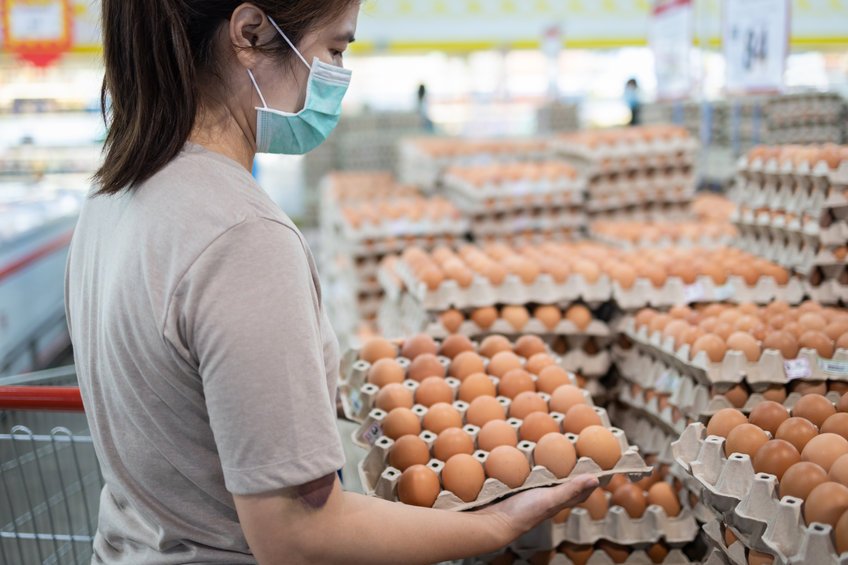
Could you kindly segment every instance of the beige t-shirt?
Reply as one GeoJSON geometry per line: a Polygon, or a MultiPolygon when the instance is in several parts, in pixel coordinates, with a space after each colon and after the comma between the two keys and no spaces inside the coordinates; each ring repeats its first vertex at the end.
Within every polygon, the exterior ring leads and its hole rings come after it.
{"type": "Polygon", "coordinates": [[[320,286],[311,253],[296,227],[240,164],[190,142],[172,162],[132,192],[86,199],[70,249],[66,277],[66,308],[83,399],[104,477],[94,563],[254,563],[236,515],[232,494],[254,494],[304,483],[338,470],[345,462],[335,422],[335,398],[339,359],[338,345],[322,306],[320,286]]]}

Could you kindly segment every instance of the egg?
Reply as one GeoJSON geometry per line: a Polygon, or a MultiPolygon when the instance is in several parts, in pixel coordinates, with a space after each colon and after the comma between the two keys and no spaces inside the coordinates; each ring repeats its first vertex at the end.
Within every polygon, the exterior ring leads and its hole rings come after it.
{"type": "Polygon", "coordinates": [[[796,359],[798,352],[798,343],[795,337],[791,334],[785,331],[775,331],[766,337],[762,344],[763,350],[778,350],[785,359],[796,359]]]}
{"type": "Polygon", "coordinates": [[[565,433],[579,434],[583,430],[590,426],[600,426],[602,422],[600,417],[593,407],[585,403],[579,403],[570,407],[566,413],[562,425],[565,433]]]}
{"type": "Polygon", "coordinates": [[[839,412],[848,412],[848,393],[844,393],[840,398],[837,404],[837,408],[839,412]]]}
{"type": "Polygon", "coordinates": [[[604,489],[596,488],[589,496],[586,500],[578,504],[577,507],[586,509],[592,520],[601,520],[606,516],[609,506],[604,489]]]}
{"type": "Polygon", "coordinates": [[[496,396],[496,386],[490,377],[484,373],[478,372],[465,377],[460,386],[457,396],[458,400],[469,403],[479,396],[496,396]]]}
{"type": "Polygon", "coordinates": [[[497,353],[489,360],[488,373],[499,378],[503,377],[512,370],[517,369],[522,369],[523,365],[519,357],[514,353],[510,351],[502,351],[497,353]]]}
{"type": "Polygon", "coordinates": [[[502,308],[501,313],[501,317],[508,322],[515,331],[521,331],[527,323],[529,321],[530,315],[526,307],[519,305],[507,305],[502,308]]]}
{"type": "Polygon", "coordinates": [[[637,312],[634,320],[636,329],[638,329],[642,327],[649,326],[652,320],[658,313],[657,311],[650,308],[645,308],[637,312]]]}
{"type": "Polygon", "coordinates": [[[768,565],[772,564],[774,560],[773,556],[763,552],[749,548],[748,553],[748,565],[768,565]]]}
{"type": "Polygon", "coordinates": [[[649,334],[653,334],[657,332],[662,332],[667,324],[673,319],[666,314],[656,314],[651,321],[648,327],[649,329],[649,334]]]}
{"type": "Polygon", "coordinates": [[[631,549],[627,546],[602,539],[595,544],[597,548],[604,551],[614,563],[619,564],[625,562],[630,554],[631,549]]]}
{"type": "Polygon", "coordinates": [[[848,454],[845,454],[836,459],[831,466],[828,472],[828,476],[829,480],[835,482],[848,486],[848,454]]]}
{"type": "Polygon", "coordinates": [[[645,550],[652,563],[659,564],[664,562],[669,552],[669,550],[667,546],[661,542],[658,542],[653,545],[645,550]]]}
{"type": "Polygon", "coordinates": [[[834,528],[841,515],[848,509],[848,487],[837,483],[828,481],[817,485],[808,495],[804,505],[804,517],[808,526],[815,522],[827,524],[834,528]]]}
{"type": "Polygon", "coordinates": [[[788,388],[790,393],[796,392],[801,395],[814,394],[824,395],[827,391],[827,385],[826,381],[817,381],[802,379],[796,379],[798,380],[791,381],[788,388]]]}
{"type": "Polygon", "coordinates": [[[621,506],[632,519],[640,518],[644,513],[647,507],[647,500],[641,488],[633,483],[625,483],[618,488],[611,497],[610,502],[613,506],[621,506]]]}
{"type": "Polygon", "coordinates": [[[824,396],[817,394],[808,394],[801,397],[795,405],[792,412],[793,416],[805,418],[820,428],[829,417],[836,413],[836,410],[832,403],[824,396]]]}
{"type": "Polygon", "coordinates": [[[403,368],[395,359],[381,358],[369,367],[367,374],[367,378],[368,382],[380,388],[392,383],[398,384],[403,382],[405,378],[405,372],[403,368]]]}
{"type": "Polygon", "coordinates": [[[525,369],[532,374],[539,375],[544,368],[556,365],[556,360],[546,353],[537,353],[528,358],[525,364],[525,369]]]}
{"type": "Polygon", "coordinates": [[[504,336],[495,334],[485,337],[478,348],[478,353],[488,358],[492,358],[498,353],[504,351],[512,352],[512,346],[508,339],[504,336]]]}
{"type": "Polygon", "coordinates": [[[818,428],[808,420],[804,418],[794,417],[790,417],[782,422],[775,433],[775,438],[789,442],[801,453],[804,447],[810,440],[818,435],[818,428]]]}
{"type": "Polygon", "coordinates": [[[765,399],[776,402],[782,404],[786,399],[787,394],[786,389],[784,385],[770,385],[768,388],[761,392],[761,393],[765,399]]]}
{"type": "Polygon", "coordinates": [[[741,453],[749,455],[752,459],[761,446],[768,441],[768,437],[765,431],[753,424],[742,424],[733,428],[728,434],[725,446],[725,451],[728,457],[734,453],[741,453]]]}
{"type": "Polygon", "coordinates": [[[577,304],[570,307],[565,313],[565,319],[575,325],[578,331],[583,332],[587,329],[592,320],[592,313],[585,305],[577,304]]]}
{"type": "Polygon", "coordinates": [[[789,412],[781,405],[775,402],[769,401],[763,401],[755,406],[752,410],[749,416],[749,422],[774,435],[781,424],[790,417],[789,412]]]}
{"type": "Polygon", "coordinates": [[[807,312],[801,314],[798,318],[797,322],[807,329],[820,331],[824,330],[827,325],[826,319],[820,314],[816,312],[807,312]]]}
{"type": "Polygon", "coordinates": [[[848,440],[838,435],[831,433],[823,433],[809,441],[801,452],[802,460],[815,463],[822,467],[825,471],[829,471],[830,467],[837,458],[848,452],[848,440]]]}
{"type": "Polygon", "coordinates": [[[724,527],[724,531],[725,547],[729,547],[739,539],[729,527],[725,525],[724,527]]]}
{"type": "Polygon", "coordinates": [[[430,376],[445,377],[445,368],[439,359],[435,354],[427,353],[422,353],[415,358],[409,365],[407,374],[408,378],[420,382],[430,376]]]}
{"type": "Polygon", "coordinates": [[[821,426],[821,433],[834,433],[848,439],[848,414],[839,412],[828,417],[821,426]]]}
{"type": "Polygon", "coordinates": [[[586,565],[588,561],[594,553],[594,545],[578,545],[565,542],[561,550],[564,555],[568,558],[573,565],[586,565]]]}
{"type": "Polygon", "coordinates": [[[834,343],[826,334],[820,331],[812,330],[808,330],[802,334],[798,340],[799,347],[804,348],[815,349],[819,356],[828,359],[832,358],[834,351],[834,343]]]}
{"type": "Polygon", "coordinates": [[[389,454],[389,464],[399,470],[402,471],[416,464],[425,465],[430,459],[430,451],[425,441],[417,435],[404,435],[397,439],[390,449],[389,454]]]}
{"type": "Polygon", "coordinates": [[[438,346],[431,336],[424,334],[418,334],[411,337],[404,342],[401,348],[401,356],[413,360],[422,354],[430,354],[434,356],[438,353],[438,346]]]}
{"type": "Polygon", "coordinates": [[[395,346],[386,339],[379,337],[369,339],[360,349],[359,354],[360,359],[372,364],[381,359],[394,359],[397,354],[397,350],[395,346]]]}
{"type": "Polygon", "coordinates": [[[496,447],[502,445],[506,445],[514,447],[518,445],[518,435],[514,428],[504,420],[493,419],[482,426],[478,434],[477,441],[477,448],[486,451],[491,451],[496,447]]]}
{"type": "Polygon", "coordinates": [[[434,376],[423,379],[415,391],[415,399],[416,403],[429,407],[437,403],[452,403],[454,399],[454,394],[452,389],[443,378],[434,376]]]}
{"type": "Polygon", "coordinates": [[[806,499],[809,493],[818,485],[828,481],[828,476],[827,472],[817,464],[805,461],[793,465],[785,471],[783,477],[780,482],[779,489],[780,497],[790,496],[802,499],[806,499]]]}
{"type": "Polygon", "coordinates": [[[476,308],[469,316],[469,319],[480,328],[483,330],[487,330],[498,318],[498,312],[493,306],[476,308]]]}
{"type": "Polygon", "coordinates": [[[834,529],[835,542],[837,554],[841,555],[848,550],[848,511],[846,511],[838,520],[834,529]]]}
{"type": "Polygon", "coordinates": [[[533,313],[534,317],[541,321],[544,326],[549,330],[553,330],[558,325],[562,318],[561,311],[556,306],[550,305],[537,306],[533,313]]]}
{"type": "Polygon", "coordinates": [[[723,394],[728,401],[736,408],[742,408],[746,403],[749,397],[748,392],[743,383],[735,385],[726,391],[723,394]]]}
{"type": "Polygon", "coordinates": [[[483,359],[476,353],[472,351],[462,351],[455,356],[452,360],[449,367],[448,375],[463,381],[470,375],[478,373],[486,373],[486,368],[483,359]]]}
{"type": "Polygon", "coordinates": [[[775,475],[779,481],[787,469],[796,463],[800,462],[801,458],[799,451],[790,443],[784,440],[775,439],[767,442],[758,450],[752,460],[755,472],[775,475]]]}
{"type": "Polygon", "coordinates": [[[427,507],[432,507],[441,489],[438,477],[434,471],[424,465],[414,465],[404,470],[398,481],[398,499],[405,504],[427,507]]]}
{"type": "Polygon", "coordinates": [[[444,328],[450,333],[453,334],[457,332],[460,328],[465,319],[464,315],[460,311],[453,309],[442,312],[439,316],[439,320],[444,328]]]}
{"type": "Polygon", "coordinates": [[[837,393],[840,397],[848,391],[848,382],[840,381],[828,381],[827,385],[828,387],[828,392],[833,392],[837,393]]]}
{"type": "Polygon", "coordinates": [[[440,355],[453,359],[459,354],[463,352],[474,352],[474,345],[467,336],[459,334],[455,334],[449,336],[442,341],[439,350],[440,355]]]}
{"type": "Polygon", "coordinates": [[[823,333],[834,342],[840,339],[842,335],[848,334],[848,320],[837,320],[830,323],[824,328],[823,333]]]}
{"type": "Polygon", "coordinates": [[[732,350],[741,351],[749,362],[755,362],[759,360],[761,351],[760,346],[756,339],[751,335],[745,332],[737,331],[729,336],[726,343],[728,349],[732,350]]]}
{"type": "Polygon", "coordinates": [[[423,427],[428,430],[436,434],[440,433],[444,430],[451,427],[461,428],[463,424],[461,415],[452,405],[445,403],[437,403],[428,408],[423,418],[423,427]]]}
{"type": "Polygon", "coordinates": [[[590,425],[582,430],[578,436],[577,445],[577,452],[579,457],[588,457],[594,461],[601,469],[606,470],[612,469],[621,457],[621,447],[619,441],[611,431],[599,425],[590,425]]]}
{"type": "Polygon", "coordinates": [[[523,419],[532,412],[539,412],[548,413],[548,407],[547,403],[538,393],[531,391],[524,391],[515,396],[512,400],[509,410],[509,417],[514,418],[523,419]]]}
{"type": "Polygon", "coordinates": [[[672,486],[668,483],[661,481],[651,486],[648,490],[647,495],[647,501],[648,505],[656,505],[662,507],[668,517],[677,517],[682,509],[678,498],[672,486]]]}
{"type": "Polygon", "coordinates": [[[717,411],[710,419],[706,431],[708,435],[720,436],[726,438],[732,429],[739,425],[748,423],[748,420],[742,412],[734,408],[727,408],[717,411]]]}
{"type": "Polygon", "coordinates": [[[488,455],[485,462],[485,470],[488,477],[494,478],[502,482],[510,488],[514,489],[522,486],[530,473],[530,467],[526,457],[521,451],[514,447],[506,445],[500,445],[492,450],[488,455]]]}
{"type": "Polygon", "coordinates": [[[486,477],[482,464],[470,454],[458,453],[447,460],[441,472],[441,478],[445,489],[450,491],[465,502],[471,502],[477,499],[486,477]]]}
{"type": "Polygon", "coordinates": [[[551,395],[558,387],[572,383],[571,379],[567,371],[556,365],[549,365],[541,370],[538,374],[535,385],[538,392],[542,392],[551,395]]]}
{"type": "Polygon", "coordinates": [[[549,403],[550,410],[556,412],[562,413],[564,416],[574,406],[579,404],[586,405],[587,402],[583,392],[580,388],[570,384],[565,384],[556,388],[552,394],[549,403]]]}
{"type": "Polygon", "coordinates": [[[442,461],[446,461],[455,454],[462,453],[470,455],[474,453],[474,442],[470,435],[461,428],[448,428],[439,433],[433,444],[433,454],[435,458],[442,461]]]}
{"type": "Polygon", "coordinates": [[[694,359],[699,352],[704,351],[711,362],[718,363],[723,360],[726,352],[726,346],[724,341],[718,336],[714,334],[706,334],[698,339],[693,343],[690,358],[694,359]]]}
{"type": "Polygon", "coordinates": [[[560,425],[547,412],[532,412],[523,419],[520,429],[520,436],[522,440],[536,442],[543,436],[548,433],[555,432],[560,432],[560,425]]]}
{"type": "Polygon", "coordinates": [[[405,435],[418,435],[421,431],[421,422],[418,416],[411,410],[407,408],[399,407],[392,410],[385,416],[381,422],[382,433],[388,437],[396,440],[405,435]]]}
{"type": "Polygon", "coordinates": [[[467,423],[479,427],[493,420],[506,420],[506,410],[502,404],[495,398],[491,396],[480,396],[471,401],[466,411],[465,417],[467,423]]]}
{"type": "Polygon", "coordinates": [[[414,405],[413,394],[408,388],[401,384],[395,383],[390,383],[380,389],[375,398],[375,407],[386,412],[391,412],[394,408],[403,407],[411,409],[414,405]]]}
{"type": "Polygon", "coordinates": [[[517,339],[513,348],[514,353],[520,356],[528,359],[537,354],[543,354],[547,353],[547,347],[544,341],[539,336],[529,334],[520,337],[517,339]]]}
{"type": "Polygon", "coordinates": [[[543,435],[537,442],[533,453],[534,463],[545,467],[558,478],[565,478],[570,474],[576,464],[577,457],[575,448],[571,441],[564,435],[556,432],[543,435]]]}
{"type": "Polygon", "coordinates": [[[532,392],[536,390],[532,375],[526,371],[520,368],[513,368],[502,375],[498,387],[498,393],[502,396],[513,399],[520,393],[529,391],[532,392]]]}

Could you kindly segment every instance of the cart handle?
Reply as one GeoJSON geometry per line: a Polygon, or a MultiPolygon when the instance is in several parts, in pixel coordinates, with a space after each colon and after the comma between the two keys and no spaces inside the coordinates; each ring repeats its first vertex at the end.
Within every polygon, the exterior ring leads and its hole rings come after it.
{"type": "Polygon", "coordinates": [[[0,386],[0,410],[28,410],[74,412],[83,412],[84,410],[79,387],[71,386],[66,387],[52,386],[0,386]]]}

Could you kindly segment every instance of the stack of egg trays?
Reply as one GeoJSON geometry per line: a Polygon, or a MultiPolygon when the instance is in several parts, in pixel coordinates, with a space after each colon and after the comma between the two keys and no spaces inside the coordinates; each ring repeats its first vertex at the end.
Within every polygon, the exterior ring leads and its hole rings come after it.
{"type": "MultiPolygon", "coordinates": [[[[690,561],[680,549],[671,549],[660,565],[695,565],[696,562],[690,561]]],[[[621,563],[625,565],[655,565],[644,550],[638,549],[631,552],[626,560],[621,563]]],[[[530,565],[541,563],[534,557],[538,550],[521,550],[509,549],[511,553],[517,555],[518,559],[512,565],[530,565]]],[[[586,563],[586,565],[614,565],[615,563],[604,550],[595,550],[586,563]]],[[[491,563],[505,552],[501,551],[484,556],[464,560],[461,565],[486,565],[491,563]]],[[[558,552],[551,557],[547,565],[573,565],[572,561],[563,553],[558,552]]]]}
{"type": "Polygon", "coordinates": [[[822,213],[820,232],[821,249],[812,262],[813,269],[817,271],[822,280],[813,285],[812,274],[808,278],[806,291],[813,298],[823,303],[831,304],[848,301],[848,284],[845,284],[844,274],[848,265],[848,258],[843,256],[840,260],[833,252],[839,248],[848,245],[848,175],[848,162],[843,162],[840,167],[830,178],[832,185],[822,213]]]}
{"type": "Polygon", "coordinates": [[[463,210],[470,213],[482,213],[490,211],[505,211],[521,208],[581,205],[585,202],[585,194],[586,182],[585,178],[540,179],[536,181],[521,179],[517,181],[490,182],[478,187],[459,177],[446,173],[441,181],[447,195],[463,210]]]}
{"type": "Polygon", "coordinates": [[[788,221],[782,213],[776,215],[766,211],[755,212],[751,209],[741,213],[737,210],[730,218],[740,232],[736,242],[737,246],[759,256],[801,273],[809,272],[814,263],[820,240],[820,230],[818,219],[797,217],[788,221]]]}
{"type": "Polygon", "coordinates": [[[697,247],[703,248],[726,247],[733,242],[734,237],[723,235],[713,238],[705,235],[695,240],[685,237],[671,238],[667,236],[657,239],[650,239],[643,237],[634,242],[628,239],[619,238],[604,234],[599,234],[592,232],[592,239],[610,246],[627,251],[642,249],[662,249],[672,247],[679,247],[687,249],[697,247]]]}
{"type": "MultiPolygon", "coordinates": [[[[719,383],[739,383],[744,380],[753,387],[764,384],[786,384],[791,380],[786,372],[786,363],[778,350],[765,350],[758,361],[750,363],[741,351],[729,350],[721,362],[711,362],[705,352],[700,352],[690,361],[690,348],[686,343],[675,351],[673,338],[663,340],[661,332],[655,332],[650,336],[646,327],[635,330],[635,319],[629,318],[622,323],[623,332],[636,343],[637,347],[681,374],[690,376],[700,383],[707,385],[719,383]]],[[[833,360],[822,359],[814,349],[802,348],[797,359],[806,359],[807,374],[795,377],[807,380],[848,380],[845,366],[848,361],[848,350],[839,349],[835,352],[833,360]]]]}
{"type": "Polygon", "coordinates": [[[673,445],[676,460],[703,486],[703,499],[736,534],[745,546],[775,556],[775,564],[784,565],[808,563],[841,565],[848,564],[848,553],[838,556],[833,544],[831,526],[817,523],[806,526],[802,512],[803,500],[789,496],[778,498],[778,481],[774,475],[754,472],[750,457],[745,454],[735,453],[727,457],[724,452],[724,438],[706,435],[706,430],[702,423],[692,423],[673,445]]]}

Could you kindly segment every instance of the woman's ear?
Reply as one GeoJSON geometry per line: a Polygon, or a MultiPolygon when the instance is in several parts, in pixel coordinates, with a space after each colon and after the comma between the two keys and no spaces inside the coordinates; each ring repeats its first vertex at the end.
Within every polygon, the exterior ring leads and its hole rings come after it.
{"type": "Polygon", "coordinates": [[[272,41],[277,34],[276,30],[269,22],[264,12],[252,3],[241,3],[233,12],[228,24],[228,38],[234,49],[234,53],[240,64],[247,69],[253,69],[256,65],[258,52],[251,48],[259,45],[263,45],[272,41]]]}

